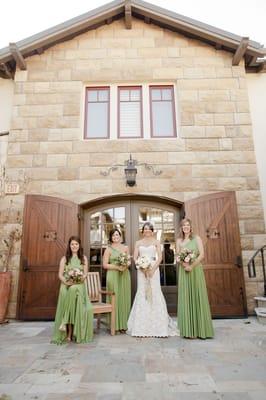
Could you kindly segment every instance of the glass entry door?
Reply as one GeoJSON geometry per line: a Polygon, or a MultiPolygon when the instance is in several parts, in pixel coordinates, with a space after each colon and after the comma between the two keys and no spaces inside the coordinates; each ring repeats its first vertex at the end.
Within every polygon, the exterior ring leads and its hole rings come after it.
{"type": "MultiPolygon", "coordinates": [[[[98,271],[100,274],[103,288],[106,284],[106,272],[102,265],[104,251],[108,245],[109,233],[115,226],[122,232],[123,242],[128,245],[130,254],[133,255],[135,242],[142,237],[141,230],[144,222],[149,221],[154,225],[154,235],[161,244],[163,258],[160,267],[160,281],[166,300],[169,312],[173,314],[176,310],[177,296],[177,273],[175,259],[175,244],[177,236],[177,229],[179,218],[179,209],[171,206],[158,203],[145,202],[137,200],[110,203],[85,211],[84,241],[85,245],[85,252],[88,256],[90,271],[98,271]]],[[[134,299],[137,286],[137,273],[133,261],[131,267],[132,293],[134,299]]]]}
{"type": "MultiPolygon", "coordinates": [[[[129,204],[123,203],[119,204],[110,204],[87,212],[85,219],[85,253],[88,257],[89,269],[91,271],[99,271],[103,288],[106,286],[106,271],[103,267],[103,254],[109,243],[109,234],[112,229],[116,227],[122,232],[123,243],[129,245],[130,229],[130,211],[129,204]]],[[[130,255],[131,253],[131,247],[130,249],[130,255]]]]}

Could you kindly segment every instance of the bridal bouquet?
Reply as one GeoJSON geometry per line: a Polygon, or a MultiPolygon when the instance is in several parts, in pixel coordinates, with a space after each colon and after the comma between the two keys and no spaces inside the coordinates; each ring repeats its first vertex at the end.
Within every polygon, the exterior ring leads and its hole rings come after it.
{"type": "MultiPolygon", "coordinates": [[[[148,257],[144,255],[145,256],[139,256],[137,260],[136,261],[136,268],[144,270],[144,272],[152,268],[152,260],[148,257]]],[[[145,296],[146,300],[151,303],[152,303],[152,290],[150,278],[145,274],[146,279],[145,296]]]]}
{"type": "Polygon", "coordinates": [[[72,268],[72,269],[64,271],[64,277],[66,281],[75,284],[79,284],[83,282],[83,271],[78,268],[72,268]]]}
{"type": "MultiPolygon", "coordinates": [[[[183,248],[177,255],[176,259],[177,263],[186,263],[191,264],[196,258],[196,254],[191,250],[187,248],[183,248]]],[[[186,268],[185,269],[186,271],[186,268]]]]}
{"type": "MultiPolygon", "coordinates": [[[[130,259],[131,257],[126,253],[120,253],[117,257],[115,261],[115,264],[124,268],[124,270],[128,269],[127,268],[130,264],[130,259]]],[[[124,272],[124,271],[120,271],[120,272],[124,272]]]]}
{"type": "Polygon", "coordinates": [[[151,259],[148,257],[144,255],[145,256],[140,256],[136,261],[136,268],[139,269],[148,270],[146,269],[151,269],[152,267],[151,259]]]}

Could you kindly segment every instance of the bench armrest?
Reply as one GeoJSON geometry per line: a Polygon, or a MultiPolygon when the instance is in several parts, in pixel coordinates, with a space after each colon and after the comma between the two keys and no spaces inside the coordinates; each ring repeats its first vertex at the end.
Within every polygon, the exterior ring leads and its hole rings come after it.
{"type": "Polygon", "coordinates": [[[113,295],[115,295],[115,293],[110,291],[102,290],[100,290],[100,293],[112,296],[113,295]]]}

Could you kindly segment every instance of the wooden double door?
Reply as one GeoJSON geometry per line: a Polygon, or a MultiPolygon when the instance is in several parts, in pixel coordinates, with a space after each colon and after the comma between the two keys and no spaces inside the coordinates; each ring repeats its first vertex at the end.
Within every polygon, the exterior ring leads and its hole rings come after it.
{"type": "MultiPolygon", "coordinates": [[[[160,268],[160,277],[162,289],[166,299],[169,313],[175,313],[177,304],[177,285],[178,273],[175,262],[175,242],[178,235],[180,219],[185,214],[193,220],[194,230],[199,233],[203,240],[205,249],[204,269],[212,313],[213,317],[231,317],[244,316],[246,312],[246,304],[236,203],[234,192],[223,192],[194,199],[184,204],[167,199],[163,199],[152,196],[127,196],[100,200],[80,206],[71,202],[52,197],[33,195],[26,196],[24,217],[21,261],[18,318],[26,320],[54,319],[59,286],[58,273],[59,258],[64,254],[68,239],[72,234],[78,234],[82,237],[85,253],[88,257],[90,270],[99,271],[104,287],[106,280],[106,274],[102,264],[103,255],[108,243],[109,232],[113,227],[117,227],[123,232],[123,240],[129,247],[132,255],[135,243],[141,236],[141,227],[145,221],[151,221],[155,229],[155,234],[162,246],[163,259],[160,268]]],[[[133,298],[136,290],[136,270],[132,264],[131,273],[133,298]]]]}

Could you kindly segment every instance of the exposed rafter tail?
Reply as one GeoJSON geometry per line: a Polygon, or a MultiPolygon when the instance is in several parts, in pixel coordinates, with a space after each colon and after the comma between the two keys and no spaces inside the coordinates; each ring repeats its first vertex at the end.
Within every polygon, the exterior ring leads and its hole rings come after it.
{"type": "Polygon", "coordinates": [[[9,46],[10,51],[12,55],[15,60],[18,67],[22,70],[26,70],[27,68],[26,62],[16,43],[10,43],[9,46]]]}
{"type": "Polygon", "coordinates": [[[130,0],[126,0],[125,3],[125,23],[126,29],[132,29],[132,9],[131,2],[130,0]]]}
{"type": "Polygon", "coordinates": [[[249,43],[249,38],[247,37],[243,37],[240,42],[233,57],[232,61],[232,65],[235,66],[239,65],[240,62],[243,57],[244,56],[249,43]]]}

